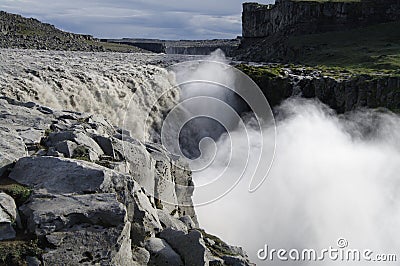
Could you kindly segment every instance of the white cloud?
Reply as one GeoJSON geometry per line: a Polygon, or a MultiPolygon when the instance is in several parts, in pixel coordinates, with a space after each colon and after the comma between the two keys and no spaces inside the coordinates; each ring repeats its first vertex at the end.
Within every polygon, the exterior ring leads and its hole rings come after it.
{"type": "MultiPolygon", "coordinates": [[[[179,39],[201,39],[224,38],[234,38],[241,33],[241,7],[243,0],[198,1],[190,0],[117,0],[113,1],[105,0],[96,1],[92,0],[84,1],[73,0],[67,1],[35,0],[0,0],[0,9],[10,12],[36,18],[42,21],[53,24],[57,27],[68,31],[88,34],[104,38],[137,37],[179,39]]],[[[266,3],[274,0],[262,0],[266,3]]]]}

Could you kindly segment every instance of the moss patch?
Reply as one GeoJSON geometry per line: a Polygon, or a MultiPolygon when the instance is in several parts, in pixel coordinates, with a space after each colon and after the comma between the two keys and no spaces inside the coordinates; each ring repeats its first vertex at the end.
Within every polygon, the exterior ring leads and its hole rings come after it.
{"type": "Polygon", "coordinates": [[[72,156],[73,159],[88,161],[90,162],[89,151],[89,149],[87,147],[83,146],[78,146],[74,151],[74,152],[72,156]]]}
{"type": "Polygon", "coordinates": [[[274,78],[284,75],[284,72],[281,65],[277,65],[259,66],[251,66],[244,64],[240,64],[235,67],[240,70],[254,79],[263,77],[274,78]]]}
{"type": "Polygon", "coordinates": [[[19,184],[11,179],[7,178],[4,178],[0,179],[0,190],[9,195],[14,199],[17,205],[17,206],[21,206],[29,197],[32,191],[29,188],[19,184]]]}
{"type": "Polygon", "coordinates": [[[15,241],[4,241],[0,242],[0,265],[8,265],[19,266],[26,265],[26,257],[29,256],[35,257],[39,257],[43,254],[43,250],[38,247],[37,240],[17,240],[15,241]]]}
{"type": "Polygon", "coordinates": [[[312,66],[321,65],[329,67],[339,67],[359,72],[366,72],[370,73],[376,71],[394,72],[400,74],[399,70],[400,66],[400,36],[399,32],[400,22],[395,22],[391,23],[384,23],[362,28],[349,30],[297,36],[291,36],[287,42],[288,50],[294,53],[284,60],[312,66]]]}

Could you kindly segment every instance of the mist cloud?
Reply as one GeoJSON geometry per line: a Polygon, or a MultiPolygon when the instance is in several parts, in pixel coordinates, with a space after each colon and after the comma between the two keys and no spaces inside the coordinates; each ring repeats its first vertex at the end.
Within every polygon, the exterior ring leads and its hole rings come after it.
{"type": "MultiPolygon", "coordinates": [[[[209,231],[220,236],[229,243],[243,246],[257,265],[263,265],[268,263],[257,260],[257,251],[268,244],[270,248],[299,249],[308,248],[321,249],[335,246],[338,238],[343,237],[349,240],[349,248],[370,249],[377,253],[396,254],[400,247],[399,230],[400,218],[400,181],[398,173],[400,172],[400,118],[396,115],[365,110],[338,117],[330,109],[318,102],[310,100],[291,99],[280,105],[277,120],[277,144],[276,157],[268,179],[258,191],[252,194],[248,193],[248,176],[228,195],[216,202],[205,206],[197,207],[200,224],[209,231]]],[[[312,265],[363,265],[359,262],[354,264],[347,262],[325,263],[320,264],[312,263],[312,265]]],[[[273,132],[271,129],[264,129],[266,143],[273,132]]],[[[227,145],[223,138],[218,144],[221,150],[227,145]]],[[[237,132],[230,137],[243,138],[243,133],[237,132]]],[[[301,263],[284,262],[283,265],[300,265],[301,263]]],[[[256,142],[250,147],[254,151],[259,148],[256,142]]],[[[211,168],[208,173],[219,170],[211,168]]],[[[272,265],[280,265],[276,260],[272,265]]]]}

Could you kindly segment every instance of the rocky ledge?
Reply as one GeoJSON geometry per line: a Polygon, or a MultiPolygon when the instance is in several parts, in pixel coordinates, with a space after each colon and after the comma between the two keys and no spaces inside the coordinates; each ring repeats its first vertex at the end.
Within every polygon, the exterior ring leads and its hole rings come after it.
{"type": "Polygon", "coordinates": [[[222,265],[251,265],[243,249],[230,246],[199,228],[192,202],[193,184],[190,171],[184,162],[168,153],[162,146],[152,143],[143,143],[131,137],[128,131],[115,128],[100,116],[66,111],[57,111],[31,102],[23,103],[3,97],[0,101],[0,241],[0,264],[13,265],[222,265]],[[169,204],[156,199],[161,195],[168,200],[169,204]]]}
{"type": "Polygon", "coordinates": [[[396,71],[376,71],[368,72],[364,71],[358,72],[339,68],[309,67],[298,65],[267,64],[258,66],[241,64],[236,67],[251,77],[258,85],[266,97],[270,105],[274,107],[278,105],[284,100],[291,97],[315,98],[329,106],[337,112],[342,113],[354,110],[358,108],[378,108],[383,107],[395,112],[400,112],[400,74],[396,71]]]}

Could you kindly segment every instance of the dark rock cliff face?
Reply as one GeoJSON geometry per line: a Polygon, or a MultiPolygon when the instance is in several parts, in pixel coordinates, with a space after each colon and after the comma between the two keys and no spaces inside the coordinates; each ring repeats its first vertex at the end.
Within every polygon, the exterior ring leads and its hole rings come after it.
{"type": "Polygon", "coordinates": [[[298,34],[324,32],[335,30],[347,29],[379,23],[399,20],[400,16],[400,0],[366,0],[359,2],[327,2],[305,1],[277,0],[276,5],[263,5],[255,3],[247,3],[243,4],[242,26],[244,38],[258,38],[269,37],[278,34],[282,35],[291,34],[298,34]]]}
{"type": "Polygon", "coordinates": [[[315,98],[326,104],[339,113],[342,113],[364,107],[371,108],[377,108],[381,107],[389,109],[396,112],[400,111],[400,77],[396,76],[375,75],[363,74],[351,75],[343,73],[337,73],[333,75],[329,75],[315,69],[310,70],[305,68],[296,69],[290,68],[281,68],[277,70],[272,67],[270,69],[266,67],[259,68],[242,65],[238,67],[251,77],[259,86],[267,98],[271,106],[277,106],[284,100],[291,97],[296,96],[307,98],[315,98]],[[276,72],[272,73],[271,69],[276,72]]]}
{"type": "Polygon", "coordinates": [[[237,49],[240,43],[240,39],[225,39],[203,40],[176,40],[178,41],[171,40],[149,39],[135,39],[125,38],[123,39],[109,39],[103,40],[112,43],[117,43],[129,45],[137,47],[156,53],[176,54],[193,55],[208,55],[215,50],[220,49],[228,56],[232,56],[237,49]]]}

